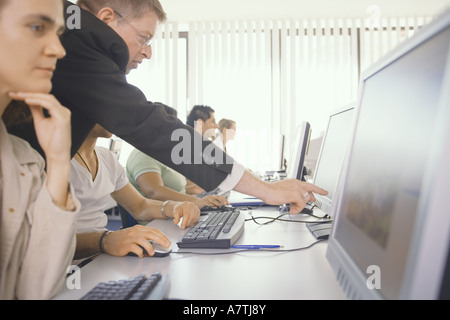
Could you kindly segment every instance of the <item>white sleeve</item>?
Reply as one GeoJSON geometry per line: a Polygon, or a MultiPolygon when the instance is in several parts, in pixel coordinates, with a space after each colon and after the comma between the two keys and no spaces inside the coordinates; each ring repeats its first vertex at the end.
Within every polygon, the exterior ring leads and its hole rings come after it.
{"type": "Polygon", "coordinates": [[[235,188],[235,187],[241,179],[243,176],[245,171],[245,167],[236,161],[233,166],[231,174],[229,174],[225,180],[220,184],[218,188],[223,191],[226,192],[230,191],[235,188]]]}

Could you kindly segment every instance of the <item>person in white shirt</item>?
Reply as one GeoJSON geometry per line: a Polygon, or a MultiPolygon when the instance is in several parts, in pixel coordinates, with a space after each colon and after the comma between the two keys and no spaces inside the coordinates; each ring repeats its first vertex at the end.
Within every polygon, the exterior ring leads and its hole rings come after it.
{"type": "MultiPolygon", "coordinates": [[[[218,127],[215,118],[215,110],[209,106],[199,105],[195,105],[191,110],[187,116],[186,124],[192,127],[197,132],[201,134],[205,139],[210,140],[215,136],[215,132],[218,127]]],[[[187,178],[186,191],[188,194],[197,195],[207,192],[205,190],[187,178]]],[[[243,167],[241,168],[238,170],[243,170],[243,167]]],[[[237,176],[241,174],[235,175],[237,176]]]]}
{"type": "Polygon", "coordinates": [[[235,121],[228,119],[224,119],[219,120],[218,127],[218,131],[219,131],[215,138],[213,142],[223,150],[227,153],[227,147],[226,149],[227,142],[234,139],[237,127],[235,121]]]}
{"type": "Polygon", "coordinates": [[[111,151],[103,147],[96,146],[98,137],[110,138],[112,134],[97,124],[86,139],[74,157],[71,162],[72,167],[70,180],[74,186],[77,196],[81,203],[81,207],[77,225],[77,246],[75,259],[82,259],[100,253],[105,253],[115,256],[122,256],[133,253],[140,257],[144,256],[144,249],[151,257],[155,252],[149,240],[154,241],[164,247],[170,247],[170,240],[158,229],[138,225],[128,228],[112,232],[106,229],[107,223],[107,217],[104,212],[108,207],[111,197],[126,210],[137,220],[144,221],[160,218],[173,219],[174,224],[179,224],[182,217],[180,227],[184,229],[197,223],[200,215],[200,209],[192,202],[160,201],[145,198],[131,185],[126,176],[125,170],[116,159],[111,151]]]}

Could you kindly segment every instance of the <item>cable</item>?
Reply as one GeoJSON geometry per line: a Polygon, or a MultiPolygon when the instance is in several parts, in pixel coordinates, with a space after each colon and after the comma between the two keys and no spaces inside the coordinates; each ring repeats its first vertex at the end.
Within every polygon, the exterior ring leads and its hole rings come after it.
{"type": "Polygon", "coordinates": [[[207,255],[223,255],[239,253],[246,252],[254,251],[255,252],[268,252],[281,253],[299,251],[303,250],[308,249],[321,242],[323,242],[327,240],[325,239],[320,239],[307,246],[299,248],[289,249],[245,249],[232,251],[216,252],[211,253],[205,252],[198,252],[180,251],[170,253],[172,254],[186,254],[207,255]]]}
{"type": "Polygon", "coordinates": [[[287,215],[289,215],[289,213],[283,213],[276,217],[267,217],[263,216],[255,217],[252,214],[252,212],[249,212],[249,213],[251,217],[250,219],[246,219],[245,221],[254,221],[256,224],[261,225],[266,225],[272,223],[276,221],[290,222],[301,223],[328,223],[333,221],[328,216],[328,215],[323,218],[322,217],[314,216],[321,220],[315,221],[307,220],[294,220],[280,219],[283,217],[287,215]],[[271,220],[264,223],[260,223],[255,219],[267,219],[271,220]]]}
{"type": "Polygon", "coordinates": [[[245,221],[251,221],[253,220],[256,224],[260,225],[264,225],[269,224],[275,221],[279,220],[284,216],[289,214],[286,213],[282,214],[277,217],[273,218],[275,217],[253,217],[252,212],[249,212],[249,213],[251,217],[250,219],[246,219],[245,221]],[[268,219],[272,220],[264,223],[260,223],[255,219],[268,219]]]}

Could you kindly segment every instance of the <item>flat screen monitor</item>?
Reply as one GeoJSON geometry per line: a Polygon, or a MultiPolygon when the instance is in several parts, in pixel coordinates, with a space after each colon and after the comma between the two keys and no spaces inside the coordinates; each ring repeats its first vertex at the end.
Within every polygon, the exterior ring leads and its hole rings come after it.
{"type": "Polygon", "coordinates": [[[305,162],[304,164],[307,171],[307,182],[311,182],[312,184],[318,159],[323,140],[324,134],[324,133],[320,136],[310,140],[308,149],[308,153],[305,158],[305,162]]]}
{"type": "Polygon", "coordinates": [[[305,157],[307,153],[309,141],[310,141],[311,127],[308,122],[302,122],[297,128],[295,137],[293,142],[289,161],[287,164],[287,168],[286,177],[289,179],[293,179],[304,180],[304,172],[303,172],[305,157]]]}
{"type": "Polygon", "coordinates": [[[327,215],[331,215],[331,203],[336,190],[337,185],[343,164],[345,155],[350,137],[354,111],[354,104],[350,104],[331,112],[320,151],[314,175],[313,184],[322,188],[328,191],[328,195],[324,196],[319,195],[315,195],[316,201],[316,207],[320,208],[327,215]]]}
{"type": "Polygon", "coordinates": [[[362,74],[350,144],[336,196],[333,200],[332,211],[334,222],[327,249],[327,258],[347,296],[354,299],[430,299],[449,298],[449,276],[450,202],[449,198],[450,165],[450,51],[450,11],[446,11],[362,74]]]}
{"type": "Polygon", "coordinates": [[[285,135],[283,134],[280,135],[278,150],[279,148],[279,162],[280,160],[279,170],[281,171],[285,170],[285,135]]]}

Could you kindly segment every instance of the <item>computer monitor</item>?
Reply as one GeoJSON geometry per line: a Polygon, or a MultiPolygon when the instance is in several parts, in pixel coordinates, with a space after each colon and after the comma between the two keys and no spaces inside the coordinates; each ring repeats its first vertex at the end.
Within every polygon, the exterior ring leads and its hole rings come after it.
{"type": "Polygon", "coordinates": [[[311,127],[308,122],[302,122],[297,128],[296,134],[291,148],[290,160],[287,164],[287,168],[286,177],[289,179],[293,179],[304,180],[304,165],[305,157],[307,153],[309,141],[310,141],[311,127]]]}
{"type": "Polygon", "coordinates": [[[443,15],[424,27],[368,70],[362,74],[350,144],[337,190],[332,204],[333,228],[329,241],[326,256],[347,296],[353,299],[430,299],[449,298],[450,187],[450,89],[450,11],[446,11],[443,15]]]}
{"type": "MultiPolygon", "coordinates": [[[[328,194],[323,196],[318,194],[315,195],[316,200],[313,207],[314,215],[324,217],[331,217],[331,207],[332,201],[344,161],[345,152],[346,152],[349,140],[354,111],[354,104],[349,104],[332,112],[329,117],[328,123],[320,150],[313,180],[313,184],[327,190],[328,194]]],[[[318,239],[327,239],[331,232],[332,224],[331,220],[314,223],[308,223],[307,226],[311,233],[318,239]]]]}
{"type": "Polygon", "coordinates": [[[314,177],[318,159],[324,136],[324,131],[320,136],[310,140],[308,148],[308,152],[305,158],[304,166],[305,166],[307,174],[306,179],[306,181],[312,183],[314,177]]]}
{"type": "Polygon", "coordinates": [[[282,171],[286,169],[285,166],[285,135],[283,134],[280,135],[279,144],[279,166],[279,170],[282,171]]]}
{"type": "Polygon", "coordinates": [[[349,104],[332,112],[329,117],[328,125],[324,136],[317,163],[313,180],[313,184],[322,188],[328,191],[327,196],[315,195],[316,200],[315,205],[328,215],[331,215],[331,204],[344,161],[344,158],[350,138],[350,132],[352,124],[354,111],[354,104],[349,104]]]}

